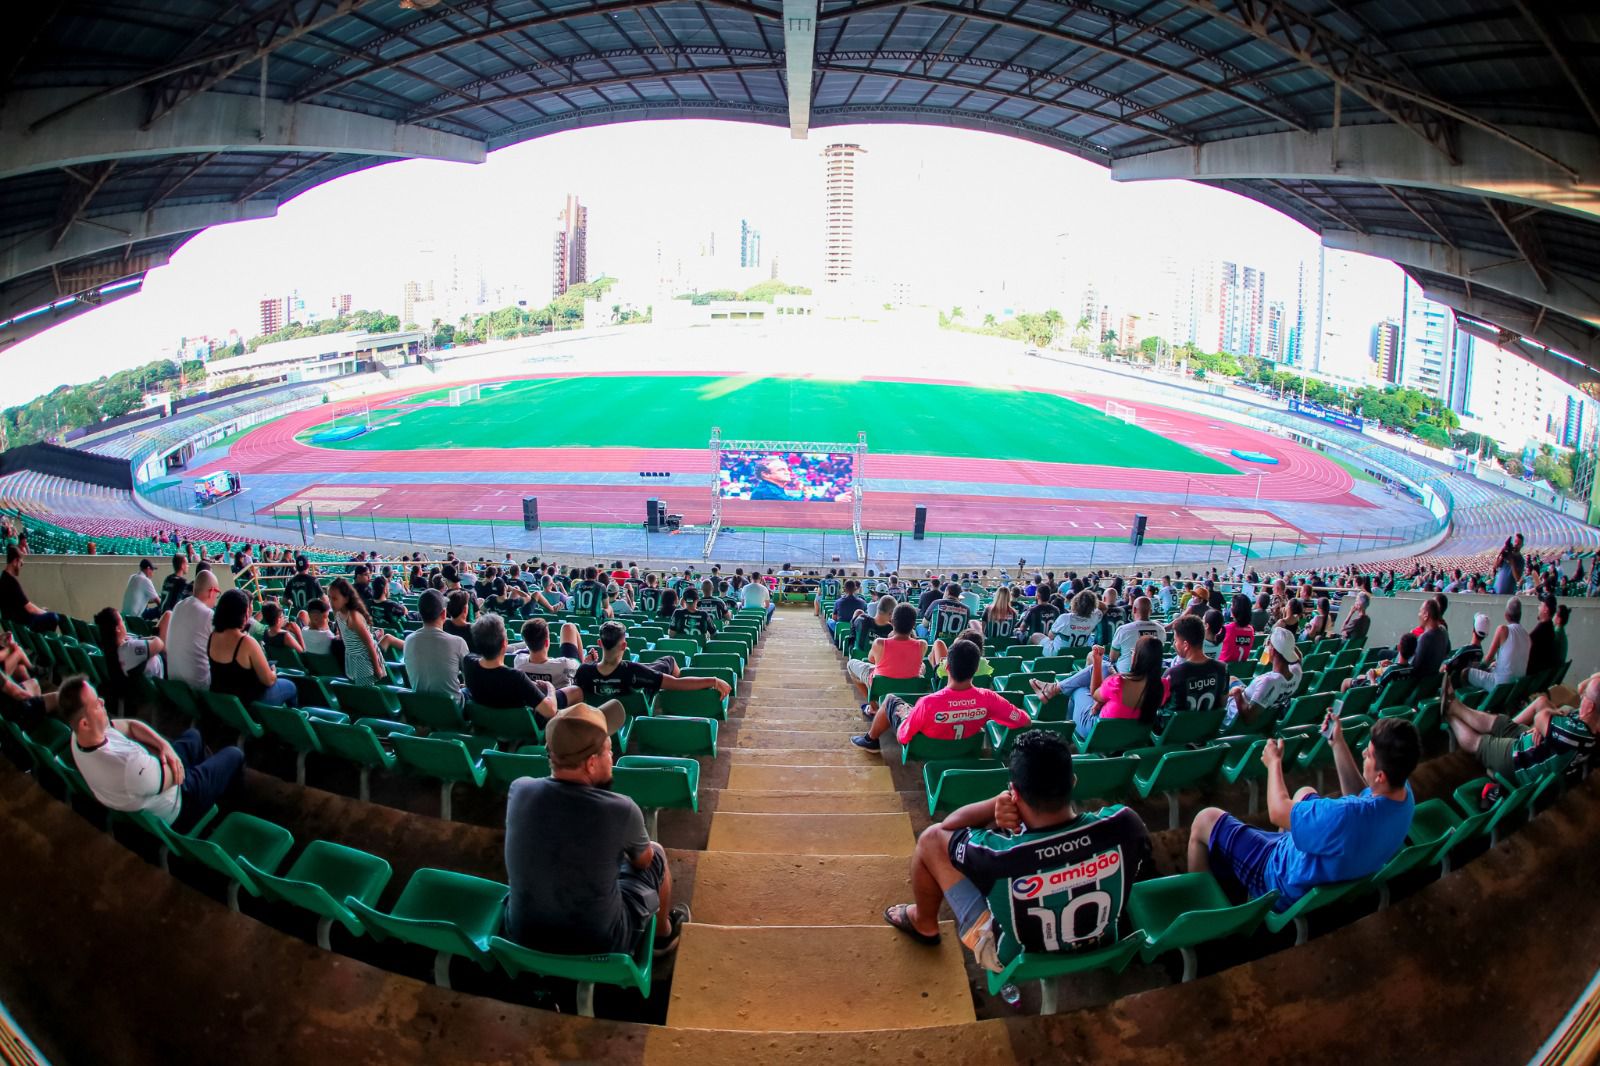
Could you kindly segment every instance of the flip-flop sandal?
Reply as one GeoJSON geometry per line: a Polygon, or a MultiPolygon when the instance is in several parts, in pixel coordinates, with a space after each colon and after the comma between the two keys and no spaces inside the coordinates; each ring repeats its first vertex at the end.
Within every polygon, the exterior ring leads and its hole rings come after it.
{"type": "Polygon", "coordinates": [[[680,941],[684,924],[692,920],[691,913],[687,904],[675,904],[669,913],[673,924],[673,932],[667,939],[654,939],[653,946],[654,955],[659,958],[675,951],[680,941]]]}
{"type": "Polygon", "coordinates": [[[886,908],[883,913],[884,921],[916,942],[926,946],[934,946],[939,944],[941,940],[940,934],[927,935],[917,930],[908,917],[908,904],[895,904],[886,908]]]}

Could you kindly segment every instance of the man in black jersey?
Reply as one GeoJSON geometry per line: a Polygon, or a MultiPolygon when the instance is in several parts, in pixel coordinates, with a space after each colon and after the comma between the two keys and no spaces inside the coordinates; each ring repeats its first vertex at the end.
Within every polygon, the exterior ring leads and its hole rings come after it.
{"type": "Polygon", "coordinates": [[[941,900],[950,903],[962,941],[986,969],[997,972],[1023,951],[1042,954],[1095,949],[1117,939],[1119,922],[1133,883],[1151,860],[1149,833],[1135,811],[1117,805],[1082,813],[1072,803],[1073,777],[1071,747],[1056,733],[1029,729],[1016,738],[1009,759],[1011,786],[994,799],[968,804],[921,834],[910,866],[915,902],[886,908],[884,920],[917,941],[931,946],[940,940],[937,917],[941,900]]]}
{"type": "MultiPolygon", "coordinates": [[[[324,598],[324,592],[316,577],[311,573],[309,559],[301,553],[295,557],[294,572],[287,580],[284,587],[284,594],[289,608],[298,615],[306,610],[311,601],[324,598]]],[[[305,625],[305,617],[300,617],[299,621],[305,625]]]]}
{"type": "Polygon", "coordinates": [[[599,573],[598,568],[590,566],[583,571],[583,579],[573,586],[571,594],[571,608],[575,613],[597,617],[606,614],[606,585],[598,581],[599,573]]]}

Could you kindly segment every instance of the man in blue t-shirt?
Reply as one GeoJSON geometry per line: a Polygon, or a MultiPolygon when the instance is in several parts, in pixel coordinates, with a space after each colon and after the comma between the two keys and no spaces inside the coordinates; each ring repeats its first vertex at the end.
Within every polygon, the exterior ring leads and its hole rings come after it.
{"type": "Polygon", "coordinates": [[[1359,766],[1344,739],[1338,718],[1330,712],[1322,727],[1332,749],[1342,796],[1336,799],[1323,798],[1307,786],[1290,798],[1283,776],[1281,740],[1268,740],[1261,759],[1268,769],[1267,792],[1269,818],[1279,833],[1256,828],[1217,808],[1206,808],[1196,816],[1187,846],[1190,873],[1209,868],[1233,897],[1250,900],[1273,890],[1279,894],[1274,908],[1283,911],[1316,886],[1362,878],[1379,870],[1403,846],[1416,802],[1406,781],[1420,759],[1420,738],[1413,724],[1402,719],[1382,719],[1373,727],[1370,742],[1359,766]]]}

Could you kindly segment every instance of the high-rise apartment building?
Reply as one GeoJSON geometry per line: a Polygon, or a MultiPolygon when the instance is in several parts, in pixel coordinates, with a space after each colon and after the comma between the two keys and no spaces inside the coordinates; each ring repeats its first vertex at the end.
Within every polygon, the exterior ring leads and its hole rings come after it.
{"type": "Polygon", "coordinates": [[[352,307],[352,294],[334,294],[331,301],[334,317],[350,315],[352,307]]]}
{"type": "Polygon", "coordinates": [[[1218,295],[1221,320],[1220,337],[1217,350],[1237,355],[1261,356],[1265,351],[1264,321],[1265,302],[1264,297],[1265,274],[1256,268],[1224,261],[1221,266],[1218,295]]]}
{"type": "Polygon", "coordinates": [[[1449,308],[1426,299],[1418,285],[1408,278],[1405,284],[1403,304],[1404,333],[1402,343],[1400,381],[1402,385],[1436,397],[1442,396],[1447,373],[1446,366],[1454,347],[1455,327],[1453,314],[1449,308]]]}
{"type": "Polygon", "coordinates": [[[1389,319],[1373,325],[1372,334],[1371,356],[1376,374],[1384,383],[1393,384],[1399,383],[1401,330],[1399,321],[1389,319]]]}
{"type": "Polygon", "coordinates": [[[286,300],[280,296],[260,299],[259,305],[260,335],[267,335],[278,332],[286,325],[286,300]]]}
{"type": "Polygon", "coordinates": [[[553,238],[552,285],[552,297],[560,297],[573,286],[587,282],[586,244],[587,230],[587,209],[581,205],[577,197],[569,193],[562,210],[556,218],[556,230],[553,238]]]}
{"type": "Polygon", "coordinates": [[[1584,414],[1587,404],[1577,394],[1569,394],[1565,399],[1565,413],[1560,441],[1563,446],[1577,448],[1583,443],[1584,414]]]}
{"type": "Polygon", "coordinates": [[[856,159],[866,151],[854,143],[839,143],[826,146],[823,153],[825,169],[826,240],[824,252],[824,279],[831,283],[848,281],[856,275],[855,220],[856,196],[856,159]]]}
{"type": "Polygon", "coordinates": [[[1291,365],[1300,365],[1304,357],[1306,332],[1307,284],[1307,264],[1301,260],[1297,266],[1296,293],[1294,312],[1289,321],[1286,333],[1286,340],[1282,360],[1291,365]]]}
{"type": "Polygon", "coordinates": [[[1272,301],[1268,306],[1266,320],[1265,343],[1264,358],[1275,361],[1283,361],[1286,348],[1286,308],[1283,301],[1272,301]]]}
{"type": "Polygon", "coordinates": [[[754,268],[759,268],[761,264],[761,232],[752,227],[748,220],[740,219],[740,267],[745,269],[754,268]]]}

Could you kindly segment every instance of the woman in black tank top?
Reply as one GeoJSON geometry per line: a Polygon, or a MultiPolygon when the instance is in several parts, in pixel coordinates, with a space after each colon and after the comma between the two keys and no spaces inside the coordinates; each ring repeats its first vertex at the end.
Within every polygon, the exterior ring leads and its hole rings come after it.
{"type": "Polygon", "coordinates": [[[213,612],[213,632],[208,641],[207,652],[211,672],[210,688],[212,692],[235,696],[247,705],[258,701],[278,705],[293,705],[297,698],[294,684],[287,679],[279,679],[258,642],[246,632],[250,617],[248,597],[235,588],[222,593],[213,612]],[[229,648],[230,637],[236,637],[229,648]]]}

